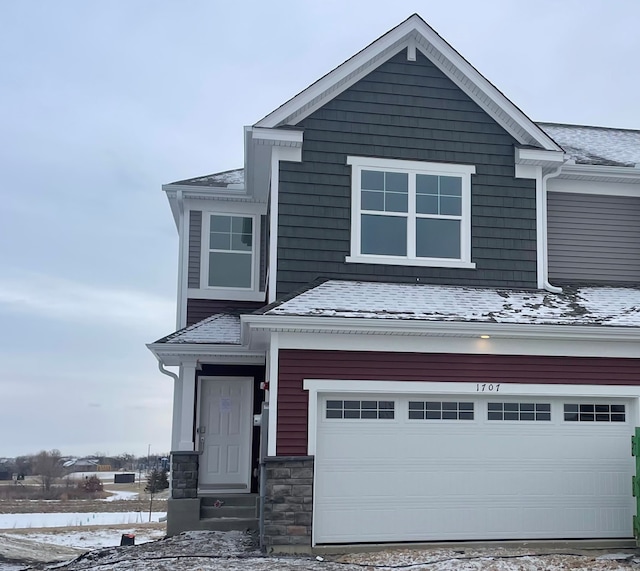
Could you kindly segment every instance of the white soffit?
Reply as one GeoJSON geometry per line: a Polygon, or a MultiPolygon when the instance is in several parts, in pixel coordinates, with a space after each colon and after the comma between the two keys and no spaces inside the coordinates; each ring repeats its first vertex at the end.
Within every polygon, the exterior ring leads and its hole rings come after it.
{"type": "Polygon", "coordinates": [[[563,151],[553,140],[483,76],[418,15],[414,14],[352,57],[259,121],[255,126],[270,128],[286,125],[295,125],[347,89],[401,50],[407,49],[409,61],[417,48],[423,54],[521,144],[537,146],[547,150],[563,151]]]}

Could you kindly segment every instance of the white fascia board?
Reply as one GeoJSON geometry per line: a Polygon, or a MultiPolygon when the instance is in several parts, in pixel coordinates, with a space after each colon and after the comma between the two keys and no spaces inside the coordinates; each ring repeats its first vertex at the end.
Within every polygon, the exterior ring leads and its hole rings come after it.
{"type": "Polygon", "coordinates": [[[640,183],[624,182],[606,182],[564,178],[558,177],[548,181],[547,191],[551,192],[557,192],[579,194],[614,196],[619,196],[640,197],[640,183]]]}
{"type": "Polygon", "coordinates": [[[249,351],[243,346],[229,346],[209,344],[196,344],[182,343],[178,344],[160,343],[153,343],[145,345],[164,366],[175,366],[196,361],[200,363],[251,364],[263,364],[265,360],[265,353],[260,351],[249,351]]]}
{"type": "Polygon", "coordinates": [[[488,340],[479,337],[447,336],[441,335],[423,336],[395,334],[381,335],[362,333],[285,333],[279,332],[280,344],[281,349],[333,351],[358,351],[391,353],[454,354],[485,355],[532,355],[566,357],[627,358],[640,358],[637,341],[603,340],[552,339],[517,337],[503,337],[491,336],[488,340]]]}
{"type": "Polygon", "coordinates": [[[559,178],[565,178],[581,180],[589,180],[605,182],[617,182],[640,183],[640,169],[636,167],[626,167],[598,165],[568,164],[563,167],[559,178]]]}
{"type": "Polygon", "coordinates": [[[444,73],[522,144],[537,144],[548,150],[563,151],[560,147],[541,129],[484,77],[420,17],[415,14],[394,28],[258,122],[255,127],[275,127],[282,124],[296,124],[348,88],[385,61],[403,49],[407,49],[409,59],[416,47],[444,73]]]}
{"type": "Polygon", "coordinates": [[[263,144],[272,144],[276,146],[286,146],[301,147],[303,142],[303,132],[289,129],[280,129],[253,127],[251,131],[253,140],[263,144]]]}
{"type": "Polygon", "coordinates": [[[273,331],[292,331],[325,333],[329,332],[342,333],[356,333],[388,335],[476,337],[486,334],[498,338],[541,338],[552,339],[640,341],[640,328],[628,327],[560,325],[543,325],[485,322],[437,321],[388,319],[375,319],[328,317],[260,315],[242,315],[241,319],[243,323],[248,323],[250,328],[256,330],[267,329],[273,331]]]}
{"type": "Polygon", "coordinates": [[[524,149],[516,147],[515,150],[515,161],[517,165],[524,165],[545,166],[556,167],[562,165],[566,160],[565,152],[561,151],[538,149],[524,149]]]}
{"type": "Polygon", "coordinates": [[[184,197],[194,199],[212,199],[223,200],[246,201],[253,201],[254,199],[242,188],[213,187],[182,185],[163,185],[162,189],[167,193],[167,196],[170,201],[174,199],[177,191],[182,191],[184,197]]]}
{"type": "Polygon", "coordinates": [[[260,202],[253,200],[245,200],[241,201],[233,200],[228,200],[224,198],[212,197],[207,197],[206,201],[197,197],[186,197],[184,202],[186,211],[194,210],[209,213],[243,214],[260,215],[266,214],[267,206],[266,202],[260,202]]]}

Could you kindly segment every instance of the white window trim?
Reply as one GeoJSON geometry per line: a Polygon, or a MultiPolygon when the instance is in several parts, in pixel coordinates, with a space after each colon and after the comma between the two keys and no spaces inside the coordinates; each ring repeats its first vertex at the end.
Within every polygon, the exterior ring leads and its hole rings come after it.
{"type": "Polygon", "coordinates": [[[201,244],[200,277],[200,289],[215,293],[216,298],[227,295],[233,298],[243,294],[257,292],[258,286],[259,265],[260,263],[259,257],[258,240],[261,231],[260,224],[262,218],[258,215],[233,212],[207,211],[203,211],[201,244]],[[251,271],[251,287],[246,288],[240,287],[230,287],[210,286],[208,282],[209,274],[209,256],[210,250],[209,245],[210,227],[211,215],[248,218],[252,218],[252,243],[251,254],[252,258],[251,271]]]}
{"type": "Polygon", "coordinates": [[[347,156],[347,162],[352,168],[351,213],[351,254],[344,259],[349,263],[360,263],[411,266],[471,268],[477,267],[471,260],[471,176],[476,170],[474,165],[452,164],[352,156],[347,156]],[[461,254],[459,259],[445,258],[419,258],[411,255],[415,248],[409,248],[407,257],[361,254],[361,190],[360,185],[361,171],[366,169],[383,170],[387,171],[409,173],[409,191],[408,236],[415,236],[415,178],[414,174],[423,174],[460,177],[462,181],[461,246],[461,254]]]}

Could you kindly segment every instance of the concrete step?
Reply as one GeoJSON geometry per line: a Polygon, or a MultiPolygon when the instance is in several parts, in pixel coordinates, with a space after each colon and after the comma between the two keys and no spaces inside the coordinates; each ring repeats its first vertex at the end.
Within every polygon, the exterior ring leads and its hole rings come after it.
{"type": "Polygon", "coordinates": [[[227,518],[214,518],[200,519],[200,529],[208,531],[233,531],[258,530],[258,518],[239,518],[229,517],[227,518]]]}
{"type": "Polygon", "coordinates": [[[222,506],[247,507],[247,506],[256,507],[258,504],[258,494],[218,494],[216,495],[201,495],[201,506],[205,507],[215,506],[216,502],[220,502],[222,506]]]}
{"type": "Polygon", "coordinates": [[[220,507],[201,505],[200,514],[200,519],[208,519],[232,517],[235,518],[253,518],[257,517],[257,509],[255,505],[249,506],[238,506],[232,505],[230,506],[225,504],[220,507]]]}

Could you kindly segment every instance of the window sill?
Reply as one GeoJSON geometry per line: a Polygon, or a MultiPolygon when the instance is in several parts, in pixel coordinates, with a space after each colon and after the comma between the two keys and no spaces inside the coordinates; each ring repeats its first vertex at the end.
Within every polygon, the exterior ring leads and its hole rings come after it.
{"type": "Polygon", "coordinates": [[[477,264],[461,260],[447,259],[415,259],[379,256],[364,256],[347,256],[344,262],[351,263],[376,264],[381,265],[415,266],[418,267],[437,267],[452,268],[475,269],[477,264]]]}
{"type": "Polygon", "coordinates": [[[231,288],[187,288],[187,297],[197,299],[225,300],[246,301],[257,301],[264,302],[266,298],[266,293],[252,290],[246,290],[231,288]]]}

